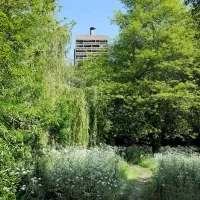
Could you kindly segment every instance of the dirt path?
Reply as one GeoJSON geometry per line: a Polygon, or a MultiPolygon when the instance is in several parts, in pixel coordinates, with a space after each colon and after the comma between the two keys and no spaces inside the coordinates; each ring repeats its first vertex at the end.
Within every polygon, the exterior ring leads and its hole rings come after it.
{"type": "Polygon", "coordinates": [[[147,169],[143,168],[139,166],[133,166],[133,171],[138,174],[138,177],[135,179],[130,180],[130,182],[132,186],[133,189],[130,191],[132,191],[128,199],[129,200],[142,200],[142,194],[144,190],[145,186],[145,185],[148,181],[148,180],[152,175],[152,173],[147,169]]]}

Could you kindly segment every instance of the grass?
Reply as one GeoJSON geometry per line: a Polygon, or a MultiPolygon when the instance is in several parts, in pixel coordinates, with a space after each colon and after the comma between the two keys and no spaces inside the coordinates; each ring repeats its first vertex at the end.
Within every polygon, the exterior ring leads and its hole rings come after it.
{"type": "Polygon", "coordinates": [[[154,171],[155,171],[158,166],[158,164],[157,160],[153,157],[146,157],[148,158],[143,157],[145,158],[140,158],[138,162],[137,161],[137,165],[142,166],[140,167],[146,168],[153,172],[154,171]]]}
{"type": "Polygon", "coordinates": [[[148,200],[200,200],[200,157],[196,154],[190,153],[192,154],[175,152],[170,151],[170,153],[160,154],[157,155],[156,158],[158,161],[158,165],[157,169],[154,174],[153,179],[149,188],[148,195],[148,200]]]}
{"type": "Polygon", "coordinates": [[[143,194],[143,192],[146,186],[145,181],[149,179],[151,177],[152,173],[151,169],[147,168],[144,168],[138,165],[134,165],[130,164],[123,160],[122,159],[119,163],[119,171],[123,172],[123,178],[125,179],[125,183],[124,192],[125,196],[127,197],[126,200],[131,200],[136,199],[138,200],[142,198],[143,194]]]}
{"type": "Polygon", "coordinates": [[[129,180],[135,180],[139,179],[142,175],[142,171],[141,171],[139,166],[135,165],[131,165],[129,164],[124,160],[120,160],[118,168],[121,175],[124,179],[129,180]]]}

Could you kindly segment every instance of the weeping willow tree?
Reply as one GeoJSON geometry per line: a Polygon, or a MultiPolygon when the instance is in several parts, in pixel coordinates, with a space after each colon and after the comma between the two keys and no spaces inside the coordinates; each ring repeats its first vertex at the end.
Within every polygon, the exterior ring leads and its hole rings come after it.
{"type": "Polygon", "coordinates": [[[111,88],[109,82],[111,74],[112,69],[107,65],[107,54],[99,52],[98,56],[92,57],[89,61],[79,62],[78,66],[76,66],[76,76],[80,78],[77,80],[76,85],[81,88],[85,91],[86,97],[88,104],[89,126],[89,146],[93,146],[98,145],[101,143],[105,143],[109,140],[110,136],[109,135],[109,131],[111,127],[111,122],[108,118],[107,113],[109,100],[110,102],[111,88]]]}
{"type": "Polygon", "coordinates": [[[80,88],[74,87],[75,76],[73,67],[66,63],[65,56],[66,50],[66,46],[69,42],[70,35],[70,31],[69,26],[62,26],[57,25],[57,28],[55,32],[53,32],[49,47],[47,61],[45,66],[45,70],[43,76],[43,82],[45,90],[43,98],[44,100],[46,99],[49,104],[50,111],[46,121],[44,122],[49,131],[50,135],[50,142],[52,142],[63,145],[75,145],[88,146],[88,119],[87,104],[84,91],[80,88]]]}

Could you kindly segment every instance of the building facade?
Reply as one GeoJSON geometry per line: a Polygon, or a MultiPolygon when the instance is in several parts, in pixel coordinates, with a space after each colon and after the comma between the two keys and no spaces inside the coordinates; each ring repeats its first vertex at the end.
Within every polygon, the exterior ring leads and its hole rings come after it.
{"type": "Polygon", "coordinates": [[[108,42],[108,36],[104,35],[94,35],[94,31],[95,29],[96,28],[92,27],[90,29],[90,35],[77,35],[76,38],[76,46],[74,50],[74,64],[76,65],[79,61],[83,60],[87,60],[92,56],[97,55],[99,52],[106,51],[108,42]]]}

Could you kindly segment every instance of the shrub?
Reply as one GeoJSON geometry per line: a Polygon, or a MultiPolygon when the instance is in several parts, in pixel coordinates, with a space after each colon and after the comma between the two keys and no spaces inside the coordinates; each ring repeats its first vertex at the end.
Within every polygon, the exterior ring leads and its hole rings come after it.
{"type": "Polygon", "coordinates": [[[166,147],[161,147],[159,151],[159,153],[166,154],[170,153],[175,154],[173,153],[183,154],[181,153],[190,155],[193,154],[198,153],[200,152],[200,148],[199,148],[192,146],[180,146],[176,147],[164,146],[166,147]]]}
{"type": "Polygon", "coordinates": [[[52,150],[43,158],[39,168],[35,172],[35,177],[30,177],[28,186],[25,194],[23,195],[25,199],[34,199],[45,200],[49,199],[60,200],[71,200],[75,199],[84,200],[112,200],[123,199],[123,192],[121,192],[123,187],[123,180],[119,173],[118,168],[120,157],[116,155],[114,150],[108,147],[100,148],[83,149],[79,148],[69,147],[58,151],[54,149],[52,150]]]}
{"type": "Polygon", "coordinates": [[[173,153],[169,153],[164,155],[158,153],[157,157],[159,165],[154,177],[153,180],[152,190],[150,192],[152,195],[152,200],[158,199],[161,200],[200,200],[200,160],[199,156],[195,154],[173,153]]]}
{"type": "MultiPolygon", "coordinates": [[[[13,200],[17,199],[15,194],[17,190],[18,186],[18,185],[25,170],[24,168],[30,164],[32,159],[31,154],[31,148],[29,145],[25,144],[25,135],[28,135],[28,133],[24,131],[25,132],[18,130],[8,130],[4,125],[0,123],[0,200],[13,200]]],[[[31,138],[30,136],[29,139],[31,138]]]]}
{"type": "Polygon", "coordinates": [[[136,146],[126,147],[119,147],[118,150],[119,155],[120,155],[128,162],[134,164],[138,164],[138,163],[142,157],[150,157],[148,156],[153,154],[152,153],[151,147],[147,146],[138,146],[134,145],[136,146]]]}

